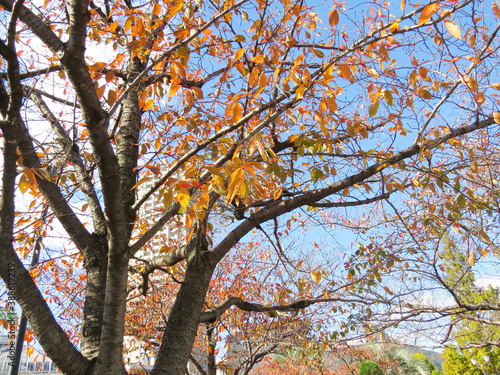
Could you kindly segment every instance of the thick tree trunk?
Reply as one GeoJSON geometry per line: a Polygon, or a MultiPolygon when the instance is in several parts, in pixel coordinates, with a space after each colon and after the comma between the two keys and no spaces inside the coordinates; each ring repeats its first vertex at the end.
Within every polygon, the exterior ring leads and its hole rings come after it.
{"type": "Polygon", "coordinates": [[[103,317],[106,285],[107,261],[107,245],[104,239],[96,240],[99,244],[100,249],[96,252],[96,256],[85,262],[85,266],[87,273],[87,283],[86,287],[83,317],[81,331],[81,344],[80,348],[82,353],[87,359],[92,360],[98,357],[100,343],[103,317]]]}
{"type": "Polygon", "coordinates": [[[109,257],[104,308],[103,323],[97,367],[97,374],[102,375],[115,375],[120,374],[123,370],[123,348],[124,326],[126,306],[127,289],[128,267],[128,261],[122,254],[114,254],[111,248],[109,257]]]}
{"type": "Polygon", "coordinates": [[[200,253],[189,262],[187,268],[184,280],[177,296],[176,300],[169,317],[162,341],[162,344],[152,375],[185,375],[187,366],[199,325],[200,316],[214,268],[210,258],[210,253],[200,253]]]}

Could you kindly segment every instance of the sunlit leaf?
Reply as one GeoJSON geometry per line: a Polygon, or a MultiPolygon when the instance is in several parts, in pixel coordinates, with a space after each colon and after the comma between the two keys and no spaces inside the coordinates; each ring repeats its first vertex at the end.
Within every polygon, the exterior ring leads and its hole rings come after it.
{"type": "Polygon", "coordinates": [[[321,281],[322,277],[321,271],[312,271],[311,274],[311,279],[317,284],[321,281]]]}
{"type": "Polygon", "coordinates": [[[23,194],[27,191],[31,184],[27,176],[26,177],[26,173],[23,173],[20,178],[18,184],[20,190],[23,194]]]}
{"type": "Polygon", "coordinates": [[[446,28],[451,35],[459,39],[461,39],[461,31],[459,27],[453,22],[449,20],[445,20],[444,22],[446,28]]]}
{"type": "Polygon", "coordinates": [[[431,18],[433,14],[435,14],[439,7],[438,8],[438,3],[433,3],[428,5],[423,9],[423,10],[420,16],[418,25],[421,25],[427,22],[431,18]]]}
{"type": "Polygon", "coordinates": [[[190,196],[189,191],[185,188],[181,188],[183,189],[180,189],[177,195],[177,198],[183,210],[184,210],[188,207],[190,199],[190,196]]]}
{"type": "Polygon", "coordinates": [[[493,112],[493,118],[496,123],[500,124],[500,112],[493,112]]]}

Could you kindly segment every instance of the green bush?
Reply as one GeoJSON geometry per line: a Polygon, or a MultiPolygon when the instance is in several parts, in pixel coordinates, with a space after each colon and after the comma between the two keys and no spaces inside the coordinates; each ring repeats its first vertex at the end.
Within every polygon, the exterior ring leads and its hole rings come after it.
{"type": "Polygon", "coordinates": [[[382,371],[376,363],[372,361],[364,361],[360,366],[359,371],[359,375],[384,375],[382,371]]]}

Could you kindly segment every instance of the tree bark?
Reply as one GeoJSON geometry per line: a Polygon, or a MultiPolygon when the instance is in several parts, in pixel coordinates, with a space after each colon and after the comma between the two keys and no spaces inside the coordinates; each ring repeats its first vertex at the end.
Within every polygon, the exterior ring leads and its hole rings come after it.
{"type": "Polygon", "coordinates": [[[184,280],[178,294],[167,323],[157,361],[151,374],[154,375],[166,374],[173,375],[184,375],[186,372],[186,367],[190,357],[194,341],[196,337],[201,313],[205,300],[206,293],[211,279],[214,268],[210,253],[203,252],[195,256],[188,264],[184,280]]]}

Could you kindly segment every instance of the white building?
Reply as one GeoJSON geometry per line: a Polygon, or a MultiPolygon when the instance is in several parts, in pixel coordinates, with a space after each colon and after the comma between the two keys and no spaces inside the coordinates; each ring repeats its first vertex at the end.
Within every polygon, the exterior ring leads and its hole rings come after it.
{"type": "MultiPolygon", "coordinates": [[[[25,347],[21,356],[19,371],[19,375],[33,374],[60,375],[55,364],[46,356],[34,349],[30,354],[26,353],[28,349],[25,347]]],[[[11,361],[10,356],[11,346],[9,343],[9,337],[6,335],[0,335],[0,375],[8,375],[10,370],[11,364],[10,366],[11,361]]]]}

